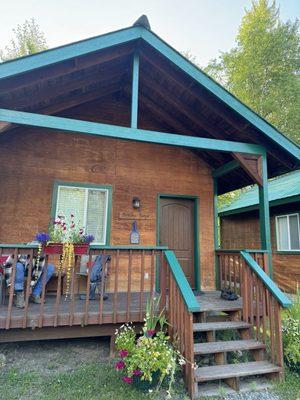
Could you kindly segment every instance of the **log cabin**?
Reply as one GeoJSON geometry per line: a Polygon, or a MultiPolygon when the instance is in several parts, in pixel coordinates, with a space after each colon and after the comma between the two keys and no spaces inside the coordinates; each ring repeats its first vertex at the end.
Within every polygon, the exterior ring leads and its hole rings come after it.
{"type": "MultiPolygon", "coordinates": [[[[272,254],[273,276],[275,281],[280,288],[286,292],[295,293],[298,286],[300,289],[300,213],[300,171],[298,170],[293,172],[277,177],[269,181],[268,186],[268,191],[270,212],[271,234],[272,254]]],[[[252,188],[244,192],[229,204],[219,210],[220,224],[221,249],[252,249],[260,248],[260,239],[257,233],[259,229],[258,202],[258,190],[257,186],[253,186],[252,188]]]]}
{"type": "MultiPolygon", "coordinates": [[[[280,309],[291,304],[269,276],[272,267],[267,179],[299,168],[300,149],[280,132],[256,114],[153,32],[146,18],[142,17],[133,26],[0,64],[0,250],[2,255],[28,252],[31,259],[37,246],[31,243],[37,231],[46,231],[50,220],[60,209],[80,215],[85,222],[87,231],[95,234],[95,242],[90,246],[88,261],[76,256],[71,279],[71,292],[67,302],[64,297],[65,284],[59,270],[46,292],[44,279],[41,305],[29,303],[29,285],[27,281],[24,310],[13,307],[14,279],[3,297],[0,309],[0,342],[10,341],[107,335],[112,337],[116,327],[125,322],[143,323],[146,300],[159,293],[161,306],[168,318],[170,338],[175,338],[179,350],[192,362],[208,355],[213,360],[211,364],[194,370],[189,363],[182,371],[191,399],[203,393],[203,385],[221,379],[231,388],[239,390],[244,378],[254,376],[283,377],[280,309]],[[218,249],[217,195],[252,184],[259,184],[260,248],[253,251],[230,252],[218,249]],[[100,292],[99,301],[81,300],[79,295],[89,290],[89,262],[98,254],[108,254],[110,258],[106,289],[107,299],[100,292]],[[247,362],[232,365],[227,355],[237,350],[250,352],[251,356],[247,362]],[[219,290],[224,286],[239,294],[238,300],[231,302],[221,299],[219,290]],[[217,340],[217,333],[234,329],[239,339],[233,341],[217,340]],[[82,266],[87,268],[86,278],[80,275],[82,266]],[[204,337],[203,343],[196,342],[200,334],[204,337]]],[[[46,265],[52,258],[47,256],[46,265]]]]}

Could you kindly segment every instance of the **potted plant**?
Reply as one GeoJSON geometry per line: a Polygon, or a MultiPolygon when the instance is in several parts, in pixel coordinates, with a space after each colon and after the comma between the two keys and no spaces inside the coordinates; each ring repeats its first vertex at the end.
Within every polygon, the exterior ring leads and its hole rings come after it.
{"type": "Polygon", "coordinates": [[[184,365],[187,361],[175,348],[170,342],[165,330],[167,324],[164,312],[157,312],[159,303],[159,299],[147,302],[146,315],[143,328],[141,334],[137,335],[134,328],[131,323],[123,325],[116,332],[116,347],[119,352],[120,359],[116,362],[115,367],[122,375],[122,380],[127,383],[132,384],[142,390],[157,391],[163,382],[168,378],[168,383],[167,396],[171,398],[171,392],[175,379],[175,373],[178,367],[184,365]]]}
{"type": "Polygon", "coordinates": [[[72,268],[74,267],[75,255],[82,255],[88,253],[89,245],[94,239],[93,235],[86,235],[83,227],[75,223],[75,218],[74,214],[70,214],[70,218],[68,220],[61,212],[57,218],[51,221],[49,227],[49,233],[40,232],[36,235],[36,239],[39,243],[37,259],[39,259],[42,252],[47,255],[52,254],[56,254],[60,255],[59,267],[58,268],[66,273],[66,294],[68,294],[70,284],[72,268]]]}

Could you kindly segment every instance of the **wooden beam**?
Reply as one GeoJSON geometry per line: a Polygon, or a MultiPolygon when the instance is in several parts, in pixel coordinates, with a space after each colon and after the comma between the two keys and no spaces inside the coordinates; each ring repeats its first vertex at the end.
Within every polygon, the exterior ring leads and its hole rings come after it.
{"type": "Polygon", "coordinates": [[[218,178],[223,176],[236,169],[240,167],[239,161],[233,160],[230,162],[229,162],[214,170],[212,173],[213,178],[218,178]]]}
{"type": "MultiPolygon", "coordinates": [[[[185,85],[180,79],[177,73],[169,68],[168,71],[160,65],[157,61],[156,57],[149,57],[143,50],[141,53],[144,59],[158,71],[160,75],[165,77],[165,79],[170,80],[178,87],[183,91],[190,94],[202,104],[209,108],[213,112],[217,115],[219,111],[221,116],[224,118],[224,111],[220,112],[222,108],[220,103],[215,100],[211,102],[205,99],[203,95],[201,97],[199,94],[199,88],[196,81],[192,86],[185,85]],[[216,109],[218,111],[216,114],[216,109]]],[[[231,125],[238,131],[242,132],[250,140],[254,140],[250,133],[245,131],[245,127],[249,125],[249,121],[244,124],[239,124],[227,115],[225,120],[231,125]]],[[[292,169],[295,165],[289,161],[288,161],[281,151],[277,150],[275,148],[270,151],[274,158],[285,164],[288,168],[292,169]]],[[[300,159],[300,150],[293,145],[293,153],[294,157],[300,159]]],[[[257,134],[255,139],[260,145],[264,145],[263,141],[261,141],[257,134]]],[[[289,142],[283,135],[276,131],[282,137],[289,142]]]]}
{"type": "Polygon", "coordinates": [[[12,127],[12,124],[7,122],[0,122],[0,133],[4,132],[12,127]]]}
{"type": "Polygon", "coordinates": [[[135,52],[133,57],[132,78],[132,91],[131,112],[131,127],[133,128],[137,128],[138,122],[138,115],[139,87],[139,53],[135,52]]]}
{"type": "Polygon", "coordinates": [[[31,113],[4,109],[0,109],[0,121],[15,123],[25,125],[41,127],[73,133],[75,132],[107,137],[153,143],[190,148],[195,148],[207,150],[230,152],[234,151],[243,153],[258,154],[265,154],[265,149],[257,145],[239,142],[235,142],[212,139],[167,133],[155,131],[149,131],[125,127],[98,123],[66,118],[31,113]]]}
{"type": "Polygon", "coordinates": [[[133,50],[132,48],[132,44],[104,50],[100,54],[99,52],[82,56],[78,58],[65,61],[63,64],[59,63],[52,65],[46,66],[42,69],[31,71],[26,74],[26,80],[24,75],[18,75],[5,80],[0,80],[0,94],[4,94],[8,93],[12,95],[24,88],[27,89],[36,84],[43,84],[52,79],[59,78],[64,75],[72,74],[75,72],[80,72],[86,69],[96,66],[104,66],[119,58],[123,58],[130,55],[133,50]]]}
{"type": "Polygon", "coordinates": [[[271,279],[273,275],[272,262],[272,248],[271,244],[270,221],[269,203],[268,192],[268,178],[267,163],[267,159],[266,155],[262,155],[260,159],[262,174],[262,183],[259,187],[259,209],[260,229],[261,243],[262,249],[268,251],[268,266],[271,279]]]}
{"type": "Polygon", "coordinates": [[[233,155],[239,162],[241,166],[250,177],[259,185],[263,185],[263,181],[262,178],[260,164],[261,166],[260,157],[260,156],[235,153],[233,155]]]}

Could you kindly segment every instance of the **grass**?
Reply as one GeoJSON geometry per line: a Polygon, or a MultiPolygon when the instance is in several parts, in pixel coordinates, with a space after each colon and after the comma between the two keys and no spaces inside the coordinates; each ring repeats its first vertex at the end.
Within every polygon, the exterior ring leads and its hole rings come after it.
{"type": "MultiPolygon", "coordinates": [[[[120,376],[115,370],[112,363],[103,363],[96,362],[88,364],[83,364],[72,371],[55,373],[44,375],[40,374],[36,371],[29,371],[23,372],[19,369],[11,368],[2,371],[0,378],[0,400],[21,400],[75,400],[105,400],[109,399],[120,400],[131,400],[150,399],[154,397],[153,394],[143,393],[139,391],[132,386],[124,383],[120,380],[120,376]]],[[[183,386],[180,382],[175,389],[174,399],[187,399],[183,386]]],[[[159,393],[155,395],[155,399],[166,399],[166,394],[163,389],[159,393]]]]}
{"type": "Polygon", "coordinates": [[[300,376],[298,373],[294,372],[291,371],[286,368],[285,373],[285,380],[282,382],[278,382],[275,386],[274,392],[279,395],[279,397],[283,400],[300,400],[300,376]]]}

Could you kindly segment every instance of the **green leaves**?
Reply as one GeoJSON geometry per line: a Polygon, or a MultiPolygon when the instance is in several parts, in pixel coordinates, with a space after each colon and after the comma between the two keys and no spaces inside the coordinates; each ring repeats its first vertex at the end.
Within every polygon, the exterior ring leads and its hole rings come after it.
{"type": "Polygon", "coordinates": [[[279,10],[276,5],[275,1],[263,0],[258,0],[253,3],[251,10],[247,11],[242,20],[236,39],[236,46],[228,52],[220,54],[219,58],[211,61],[205,71],[217,80],[246,104],[293,140],[300,143],[299,127],[300,123],[300,81],[299,77],[300,67],[300,54],[299,21],[282,22],[279,17],[279,10]]]}

